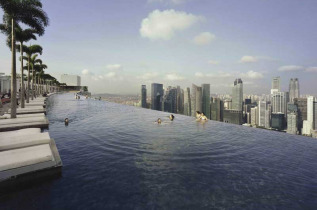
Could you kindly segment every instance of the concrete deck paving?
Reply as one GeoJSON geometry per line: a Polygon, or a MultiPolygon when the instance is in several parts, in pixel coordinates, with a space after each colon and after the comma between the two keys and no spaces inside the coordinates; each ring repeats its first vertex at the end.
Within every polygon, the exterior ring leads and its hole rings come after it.
{"type": "Polygon", "coordinates": [[[62,163],[54,140],[50,138],[49,133],[41,133],[41,128],[47,128],[49,123],[44,114],[47,111],[44,107],[46,98],[40,97],[30,101],[30,103],[24,109],[18,108],[17,111],[17,118],[10,119],[10,109],[7,113],[0,117],[0,187],[5,183],[11,182],[19,177],[32,177],[40,172],[62,167],[62,163]]]}
{"type": "Polygon", "coordinates": [[[49,123],[46,117],[28,117],[24,118],[20,118],[8,119],[4,119],[0,120],[0,132],[6,131],[10,131],[22,129],[27,128],[48,128],[49,124],[49,123]]]}

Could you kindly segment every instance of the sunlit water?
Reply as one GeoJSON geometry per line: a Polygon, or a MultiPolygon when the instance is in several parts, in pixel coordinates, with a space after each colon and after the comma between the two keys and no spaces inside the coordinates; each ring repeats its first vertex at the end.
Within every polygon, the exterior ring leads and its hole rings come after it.
{"type": "Polygon", "coordinates": [[[63,173],[61,178],[44,182],[0,197],[0,209],[167,209],[314,209],[317,205],[317,139],[211,121],[204,124],[195,121],[194,118],[178,115],[173,122],[169,121],[167,113],[87,99],[76,100],[72,94],[50,96],[48,103],[49,132],[51,137],[55,139],[63,162],[63,173]],[[64,120],[67,116],[70,120],[69,126],[64,126],[64,120]],[[160,125],[153,122],[160,117],[164,122],[160,125]]]}

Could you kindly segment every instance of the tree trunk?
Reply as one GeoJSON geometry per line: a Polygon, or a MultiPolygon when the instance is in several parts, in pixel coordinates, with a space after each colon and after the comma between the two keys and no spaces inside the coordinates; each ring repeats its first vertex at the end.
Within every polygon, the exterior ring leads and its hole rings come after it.
{"type": "Polygon", "coordinates": [[[11,118],[16,118],[17,100],[17,92],[16,87],[17,89],[16,80],[16,55],[15,36],[15,25],[13,17],[12,19],[12,26],[11,24],[12,30],[12,39],[11,46],[12,56],[12,60],[11,79],[11,118]]]}
{"type": "Polygon", "coordinates": [[[34,70],[32,66],[32,87],[31,100],[34,100],[34,70]]]}
{"type": "Polygon", "coordinates": [[[23,71],[24,73],[23,68],[23,42],[20,42],[20,46],[21,58],[21,97],[20,95],[21,101],[21,108],[25,108],[25,103],[24,92],[25,94],[24,85],[24,76],[23,71]]]}
{"type": "Polygon", "coordinates": [[[30,89],[30,56],[28,56],[28,76],[27,80],[28,78],[27,85],[27,103],[29,103],[29,99],[30,95],[29,97],[30,89]]]}

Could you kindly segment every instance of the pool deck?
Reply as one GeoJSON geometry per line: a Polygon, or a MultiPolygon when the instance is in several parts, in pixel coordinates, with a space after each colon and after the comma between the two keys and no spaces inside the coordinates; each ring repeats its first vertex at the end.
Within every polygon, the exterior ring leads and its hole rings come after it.
{"type": "Polygon", "coordinates": [[[17,108],[17,118],[11,119],[10,116],[10,109],[8,109],[6,113],[0,116],[0,186],[4,185],[8,182],[15,182],[14,180],[24,176],[35,177],[37,173],[54,169],[61,168],[62,166],[62,162],[54,140],[55,139],[51,139],[48,132],[41,132],[41,129],[48,128],[49,123],[45,115],[46,98],[44,97],[39,97],[26,104],[25,108],[17,108]]]}

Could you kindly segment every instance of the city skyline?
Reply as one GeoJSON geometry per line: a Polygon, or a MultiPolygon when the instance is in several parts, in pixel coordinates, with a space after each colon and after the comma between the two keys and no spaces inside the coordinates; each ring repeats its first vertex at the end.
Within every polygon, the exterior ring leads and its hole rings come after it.
{"type": "MultiPolygon", "coordinates": [[[[68,1],[64,2],[43,0],[43,7],[50,17],[50,25],[47,29],[45,36],[39,37],[37,42],[43,46],[44,50],[43,55],[52,75],[59,78],[62,73],[81,75],[83,85],[87,85],[93,93],[111,93],[134,94],[139,92],[139,84],[144,84],[148,86],[153,82],[161,83],[171,86],[179,85],[183,88],[190,87],[192,83],[199,84],[210,83],[212,93],[231,93],[233,79],[240,78],[244,81],[244,93],[260,94],[269,92],[271,77],[281,76],[281,91],[288,91],[290,78],[298,78],[301,82],[300,93],[317,95],[314,79],[317,75],[317,65],[315,57],[316,41],[316,24],[315,20],[317,16],[314,10],[317,3],[313,1],[300,2],[295,0],[285,1],[258,1],[244,0],[239,2],[175,0],[107,1],[96,1],[92,4],[82,0],[76,2],[76,8],[73,7],[73,2],[68,1]],[[157,27],[164,22],[164,28],[157,27]]],[[[10,74],[10,52],[5,43],[5,36],[0,34],[0,72],[10,74]]]]}

